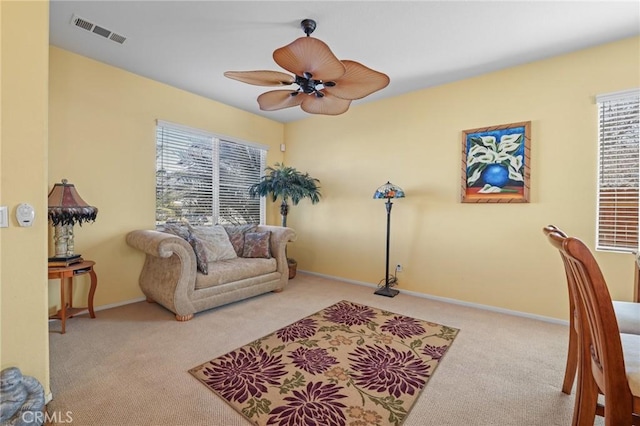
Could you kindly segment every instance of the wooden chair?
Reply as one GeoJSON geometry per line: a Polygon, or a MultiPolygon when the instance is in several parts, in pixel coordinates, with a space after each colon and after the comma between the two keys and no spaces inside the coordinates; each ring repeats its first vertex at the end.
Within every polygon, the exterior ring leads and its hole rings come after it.
{"type": "Polygon", "coordinates": [[[558,249],[565,265],[568,278],[568,283],[574,296],[576,329],[578,334],[578,381],[572,425],[577,426],[592,426],[598,406],[598,393],[604,394],[605,405],[600,407],[605,419],[605,426],[613,426],[640,425],[640,336],[620,333],[613,306],[605,280],[597,263],[588,247],[577,238],[568,237],[561,232],[555,231],[546,232],[550,243],[558,249]]]}
{"type": "MultiPolygon", "coordinates": [[[[575,319],[575,300],[570,282],[572,276],[564,258],[563,259],[569,296],[570,310],[569,341],[565,372],[562,388],[562,392],[570,395],[574,383],[578,362],[578,350],[577,333],[575,319]]],[[[619,328],[621,333],[640,335],[640,303],[616,301],[612,301],[619,328]]],[[[555,232],[566,239],[567,234],[557,227],[553,225],[549,225],[543,228],[544,234],[548,236],[550,233],[555,232]]]]}

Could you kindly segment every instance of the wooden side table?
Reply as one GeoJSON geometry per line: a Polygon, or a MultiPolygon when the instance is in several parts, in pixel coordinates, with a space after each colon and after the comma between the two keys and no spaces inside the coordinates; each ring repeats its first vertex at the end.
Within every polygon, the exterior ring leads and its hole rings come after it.
{"type": "Polygon", "coordinates": [[[97,277],[94,270],[95,261],[86,260],[64,267],[48,267],[48,279],[60,279],[60,297],[61,309],[54,315],[50,316],[50,319],[61,319],[61,334],[65,334],[65,327],[66,319],[74,316],[81,312],[88,310],[91,318],[95,318],[93,306],[93,300],[97,284],[97,277]],[[73,278],[88,273],[90,276],[91,283],[88,298],[88,305],[85,307],[73,307],[73,278]],[[69,303],[66,302],[66,295],[65,287],[68,287],[69,303]],[[64,285],[66,280],[67,286],[64,285]]]}

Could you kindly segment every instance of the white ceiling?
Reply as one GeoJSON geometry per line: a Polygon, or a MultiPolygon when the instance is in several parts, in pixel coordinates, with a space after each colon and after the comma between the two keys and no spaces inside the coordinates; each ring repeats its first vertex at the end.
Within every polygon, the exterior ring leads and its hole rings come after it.
{"type": "Polygon", "coordinates": [[[297,107],[271,112],[260,111],[256,99],[258,95],[273,88],[250,85],[223,77],[223,71],[270,70],[286,72],[273,61],[272,51],[304,35],[299,25],[302,18],[316,19],[318,26],[312,36],[326,42],[338,58],[354,60],[388,75],[391,81],[388,87],[352,104],[352,108],[362,103],[381,99],[640,34],[640,1],[264,1],[64,1],[52,0],[50,4],[50,44],[223,103],[282,122],[295,121],[309,116],[297,107]],[[70,24],[73,14],[126,37],[124,44],[119,44],[70,24]]]}

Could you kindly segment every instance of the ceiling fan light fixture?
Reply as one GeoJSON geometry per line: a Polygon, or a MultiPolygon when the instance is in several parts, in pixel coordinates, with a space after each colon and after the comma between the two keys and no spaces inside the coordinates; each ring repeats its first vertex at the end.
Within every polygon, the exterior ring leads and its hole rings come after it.
{"type": "Polygon", "coordinates": [[[387,86],[390,80],[387,75],[371,69],[355,61],[339,60],[323,41],[309,36],[316,28],[316,22],[310,19],[306,19],[301,22],[301,27],[307,36],[295,40],[291,43],[275,50],[273,54],[274,61],[282,68],[294,74],[294,76],[275,71],[228,71],[224,73],[226,77],[250,84],[262,86],[277,86],[297,84],[298,90],[275,90],[264,93],[257,98],[261,110],[272,111],[299,105],[303,111],[313,114],[338,115],[347,111],[352,100],[361,99],[387,86]]]}

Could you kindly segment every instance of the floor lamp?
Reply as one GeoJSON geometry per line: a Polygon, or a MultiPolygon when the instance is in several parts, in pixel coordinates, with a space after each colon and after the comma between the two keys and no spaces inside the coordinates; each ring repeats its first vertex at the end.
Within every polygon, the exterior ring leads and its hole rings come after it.
{"type": "Polygon", "coordinates": [[[391,201],[392,198],[404,198],[405,196],[404,191],[399,187],[389,182],[379,187],[375,192],[373,198],[376,199],[386,199],[387,222],[386,239],[386,263],[385,286],[378,289],[374,294],[390,297],[396,296],[400,291],[393,289],[390,288],[389,269],[389,259],[390,237],[390,221],[391,211],[393,203],[391,201]]]}

